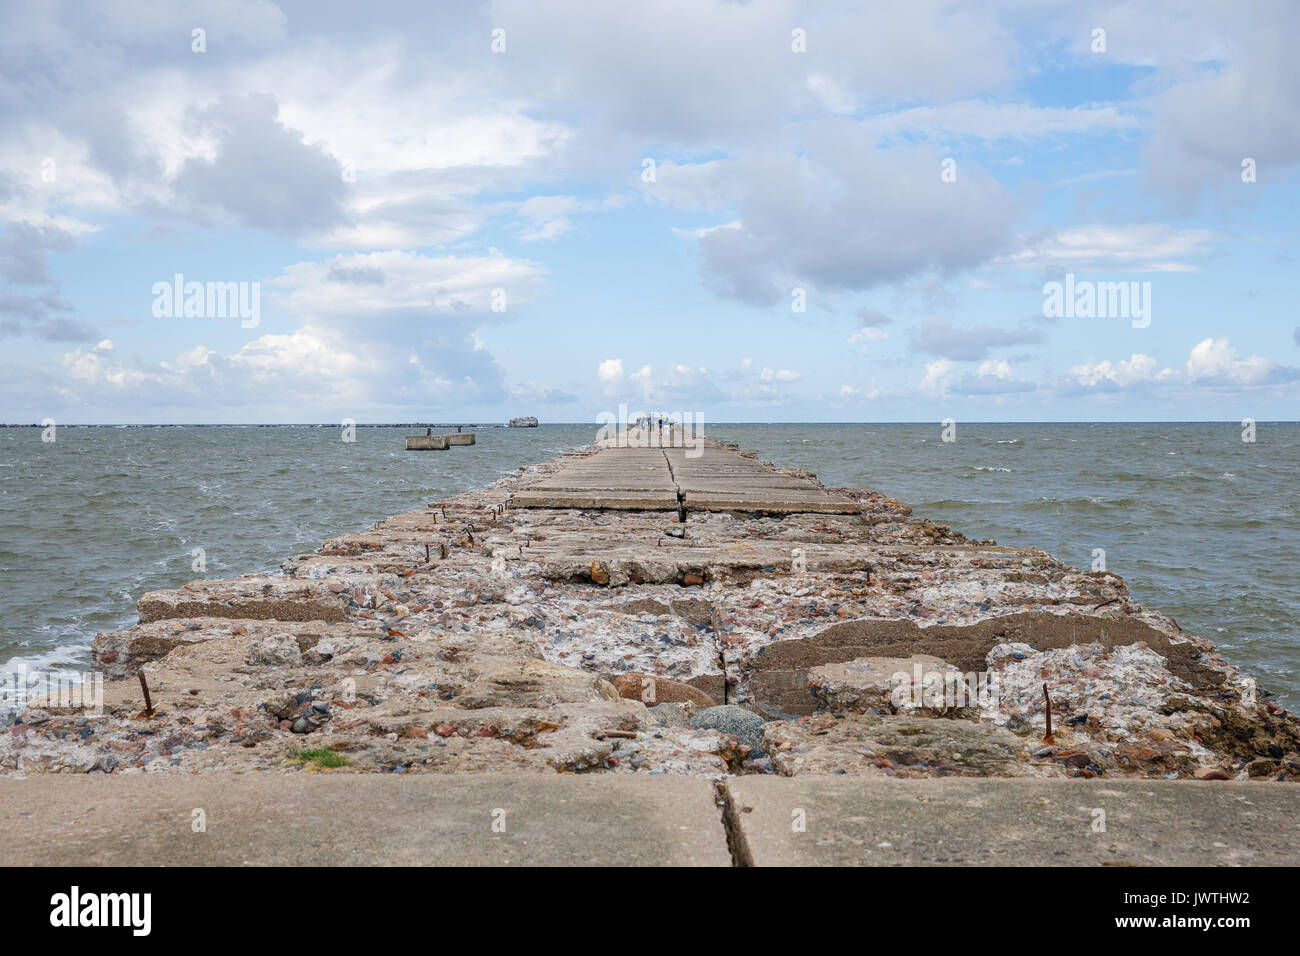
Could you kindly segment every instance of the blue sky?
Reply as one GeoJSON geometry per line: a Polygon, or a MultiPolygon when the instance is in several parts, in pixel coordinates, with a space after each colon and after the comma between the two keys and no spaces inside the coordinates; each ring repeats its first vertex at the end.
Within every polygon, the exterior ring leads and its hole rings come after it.
{"type": "Polygon", "coordinates": [[[182,422],[493,421],[527,413],[548,421],[594,422],[603,410],[688,411],[709,421],[1296,420],[1300,390],[1300,320],[1294,307],[1300,141],[1299,6],[1288,3],[806,3],[699,0],[381,4],[358,22],[356,4],[352,3],[8,4],[0,58],[0,422],[182,422]],[[154,287],[180,274],[198,284],[234,283],[260,303],[256,323],[218,314],[156,315],[154,287]],[[1105,316],[1045,315],[1046,284],[1135,284],[1146,312],[1105,316]]]}

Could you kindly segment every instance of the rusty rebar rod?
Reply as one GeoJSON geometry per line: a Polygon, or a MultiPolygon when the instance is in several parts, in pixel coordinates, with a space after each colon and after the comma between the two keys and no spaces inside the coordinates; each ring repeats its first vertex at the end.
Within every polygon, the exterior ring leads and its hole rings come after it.
{"type": "Polygon", "coordinates": [[[144,698],[145,706],[143,714],[148,717],[154,716],[154,709],[151,702],[150,694],[143,669],[137,672],[144,698]]]}

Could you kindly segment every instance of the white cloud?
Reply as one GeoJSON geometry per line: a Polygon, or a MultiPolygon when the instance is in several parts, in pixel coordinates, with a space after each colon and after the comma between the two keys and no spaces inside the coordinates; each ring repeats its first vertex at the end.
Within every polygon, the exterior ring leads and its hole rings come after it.
{"type": "Polygon", "coordinates": [[[1178,229],[1162,224],[1146,224],[1111,226],[1094,224],[1066,229],[1051,236],[1027,243],[1022,249],[999,260],[1004,265],[1048,269],[1107,269],[1126,272],[1179,272],[1196,271],[1199,267],[1195,260],[1205,257],[1214,235],[1205,229],[1178,229]]]}
{"type": "Polygon", "coordinates": [[[1238,357],[1237,351],[1226,338],[1205,338],[1191,349],[1186,364],[1186,370],[1189,381],[1207,384],[1251,386],[1265,384],[1275,379],[1279,369],[1273,362],[1261,356],[1238,357]]]}
{"type": "Polygon", "coordinates": [[[847,384],[842,384],[832,404],[837,407],[841,407],[866,401],[876,401],[884,395],[884,390],[872,382],[868,388],[860,388],[847,384]]]}
{"type": "Polygon", "coordinates": [[[688,238],[701,239],[719,230],[737,230],[743,227],[738,219],[733,221],[716,225],[689,229],[684,229],[677,227],[671,227],[671,231],[676,235],[688,238]]]}
{"type": "Polygon", "coordinates": [[[1129,359],[1112,362],[1108,360],[1071,366],[1067,378],[1072,385],[1085,389],[1110,390],[1123,388],[1170,387],[1226,387],[1249,388],[1285,383],[1300,378],[1300,370],[1277,364],[1262,356],[1241,357],[1227,338],[1205,338],[1193,346],[1181,371],[1173,368],[1161,368],[1155,358],[1141,353],[1133,353],[1129,359]]]}
{"type": "Polygon", "coordinates": [[[926,145],[884,149],[862,129],[850,121],[809,121],[801,131],[802,154],[761,154],[731,161],[726,186],[739,213],[737,227],[712,230],[699,239],[705,279],[721,294],[756,306],[789,301],[793,287],[805,288],[814,300],[819,294],[863,290],[928,274],[942,275],[979,265],[1011,247],[1011,225],[1016,204],[990,175],[968,162],[960,186],[940,181],[938,155],[926,145]],[[933,177],[917,175],[917,169],[935,170],[933,177]]]}
{"type": "Polygon", "coordinates": [[[1105,360],[1095,363],[1085,363],[1071,367],[1068,374],[1078,385],[1091,388],[1102,386],[1125,387],[1143,383],[1164,381],[1170,379],[1174,373],[1169,369],[1159,369],[1157,361],[1153,357],[1139,353],[1133,353],[1129,359],[1112,362],[1105,360]]]}
{"type": "Polygon", "coordinates": [[[583,213],[620,208],[626,202],[622,196],[612,195],[602,200],[581,200],[572,196],[554,196],[541,195],[532,197],[517,205],[517,211],[526,220],[520,230],[521,239],[530,240],[552,240],[568,234],[573,228],[572,216],[583,213]]]}
{"type": "Polygon", "coordinates": [[[1012,345],[1037,343],[1042,340],[1042,332],[1036,329],[1025,327],[1006,329],[990,326],[956,326],[941,317],[933,316],[925,318],[913,339],[913,347],[929,354],[960,361],[973,361],[985,358],[991,348],[1012,345]]]}
{"type": "Polygon", "coordinates": [[[1111,132],[1131,130],[1138,126],[1138,118],[1114,106],[1042,107],[1024,104],[968,100],[899,110],[870,117],[866,123],[883,136],[916,135],[947,141],[953,134],[986,140],[1025,139],[1072,134],[1111,132]]]}
{"type": "Polygon", "coordinates": [[[506,289],[507,310],[524,305],[545,286],[544,272],[533,263],[512,259],[494,251],[484,256],[428,256],[396,251],[339,256],[292,265],[270,283],[280,306],[300,322],[292,332],[262,334],[228,354],[200,344],[153,365],[117,360],[113,343],[104,339],[91,352],[78,349],[61,356],[61,368],[79,385],[84,403],[151,408],[190,408],[190,421],[232,406],[297,410],[277,415],[294,421],[339,409],[360,419],[366,410],[388,407],[438,407],[448,402],[499,401],[505,399],[504,374],[474,327],[500,317],[492,309],[494,289],[506,289]]]}
{"type": "Polygon", "coordinates": [[[878,327],[866,326],[861,328],[846,340],[849,344],[865,343],[888,338],[888,333],[878,327]]]}
{"type": "Polygon", "coordinates": [[[510,258],[493,249],[485,256],[428,256],[413,252],[391,251],[337,256],[323,261],[305,262],[290,266],[272,284],[281,291],[289,308],[298,315],[344,324],[365,326],[369,335],[374,333],[373,319],[382,315],[388,323],[401,317],[427,327],[437,317],[457,319],[474,313],[481,318],[508,315],[510,309],[531,301],[545,289],[544,270],[534,262],[510,258]],[[493,312],[494,293],[498,288],[504,291],[505,313],[493,312]]]}
{"type": "Polygon", "coordinates": [[[943,397],[947,395],[950,384],[949,379],[955,367],[955,362],[946,358],[940,358],[925,364],[925,374],[919,385],[921,391],[934,397],[943,397]]]}
{"type": "Polygon", "coordinates": [[[1016,376],[1010,364],[1004,360],[986,360],[979,365],[975,373],[964,376],[955,388],[958,392],[968,395],[998,395],[1034,391],[1037,386],[1016,376]]]}

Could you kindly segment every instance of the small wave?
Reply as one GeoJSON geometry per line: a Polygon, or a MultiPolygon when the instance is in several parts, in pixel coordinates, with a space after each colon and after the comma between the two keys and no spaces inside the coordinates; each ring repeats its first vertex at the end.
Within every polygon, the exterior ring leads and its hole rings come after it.
{"type": "Polygon", "coordinates": [[[975,471],[1011,473],[1012,469],[1008,468],[988,466],[975,466],[975,471]]]}
{"type": "Polygon", "coordinates": [[[1089,510],[1097,508],[1129,508],[1139,504],[1135,499],[1125,497],[1117,498],[1104,498],[1097,496],[1085,496],[1073,498],[1053,498],[1041,497],[1023,502],[1022,507],[1033,509],[1068,509],[1089,510]]]}
{"type": "Polygon", "coordinates": [[[921,508],[937,510],[945,508],[977,506],[984,507],[998,507],[1013,504],[1009,501],[994,501],[984,498],[960,498],[958,499],[944,499],[920,502],[917,507],[918,512],[921,508]]]}

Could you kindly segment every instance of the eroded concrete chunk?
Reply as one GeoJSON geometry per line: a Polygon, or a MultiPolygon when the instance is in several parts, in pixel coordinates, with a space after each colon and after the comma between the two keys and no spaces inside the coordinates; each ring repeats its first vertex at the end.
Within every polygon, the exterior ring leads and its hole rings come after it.
{"type": "Polygon", "coordinates": [[[869,711],[880,714],[904,713],[919,716],[970,716],[978,707],[978,688],[969,686],[963,673],[935,656],[913,655],[906,658],[871,657],[813,668],[808,674],[809,689],[821,708],[834,712],[861,713],[869,711]]]}
{"type": "Polygon", "coordinates": [[[763,745],[781,775],[844,773],[914,777],[943,776],[1066,776],[1066,767],[1033,757],[1033,743],[1003,729],[970,721],[928,717],[854,714],[838,716],[813,716],[790,722],[771,722],[763,726],[763,745]]]}

